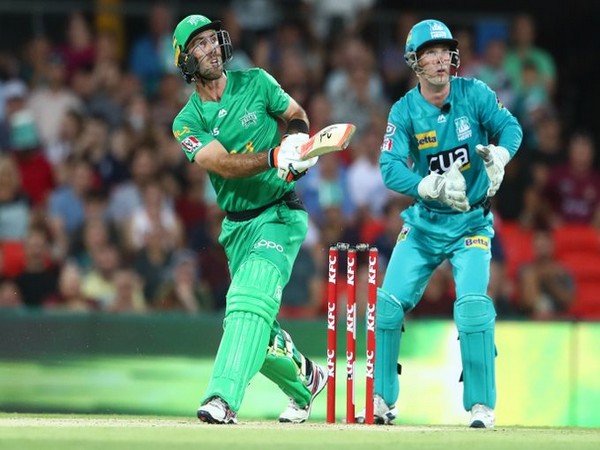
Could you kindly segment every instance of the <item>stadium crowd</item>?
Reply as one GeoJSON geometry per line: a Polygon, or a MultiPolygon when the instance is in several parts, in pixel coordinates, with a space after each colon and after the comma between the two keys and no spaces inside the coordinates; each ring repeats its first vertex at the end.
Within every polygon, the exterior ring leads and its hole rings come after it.
{"type": "MultiPolygon", "coordinates": [[[[157,3],[149,10],[147,34],[133,38],[131,47],[121,52],[114,34],[96,30],[87,14],[75,11],[66,19],[63,40],[55,42],[45,35],[32,36],[18,51],[0,53],[0,308],[41,308],[51,310],[124,312],[179,311],[195,314],[222,310],[229,281],[226,258],[217,240],[223,213],[216,207],[215,196],[201,167],[189,163],[171,133],[171,123],[190,93],[173,62],[172,32],[179,15],[169,4],[157,3]]],[[[332,122],[352,122],[358,131],[348,151],[325,155],[296,186],[309,212],[310,229],[283,297],[282,316],[313,317],[324,313],[326,257],[330,242],[368,242],[379,247],[383,271],[402,225],[399,213],[413,202],[384,188],[377,161],[389,107],[417,81],[403,58],[406,31],[424,16],[411,12],[398,13],[394,32],[384,39],[374,33],[368,10],[347,17],[368,18],[326,22],[326,11],[314,14],[320,3],[304,1],[302,13],[279,15],[276,7],[253,14],[241,14],[235,1],[221,13],[224,28],[230,32],[235,51],[230,70],[262,66],[307,110],[313,132],[332,122]]],[[[459,27],[460,76],[480,78],[496,91],[501,102],[515,114],[524,128],[524,143],[516,158],[507,166],[506,178],[492,205],[497,223],[490,294],[495,300],[500,318],[553,319],[600,316],[600,296],[580,299],[581,292],[600,292],[600,254],[600,175],[596,169],[596,142],[587,130],[566,129],[556,101],[557,69],[552,54],[536,45],[535,21],[524,13],[495,28],[459,27]]],[[[437,270],[415,315],[444,317],[452,316],[453,291],[451,269],[446,263],[437,270]]]]}

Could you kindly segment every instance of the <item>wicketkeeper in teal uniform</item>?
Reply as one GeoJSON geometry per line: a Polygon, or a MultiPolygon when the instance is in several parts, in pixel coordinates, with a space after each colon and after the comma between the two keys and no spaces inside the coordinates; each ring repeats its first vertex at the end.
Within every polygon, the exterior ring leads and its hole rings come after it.
{"type": "Polygon", "coordinates": [[[226,213],[219,239],[227,254],[232,281],[228,291],[223,334],[208,387],[197,412],[199,420],[210,423],[234,423],[249,381],[259,371],[277,384],[290,399],[289,405],[279,418],[280,422],[303,422],[309,417],[312,400],[323,389],[326,379],[324,369],[303,356],[276,320],[283,290],[289,279],[293,264],[307,231],[307,214],[294,192],[295,181],[317,162],[317,157],[304,161],[299,158],[298,146],[308,140],[308,120],[305,112],[266,71],[257,68],[241,71],[224,71],[224,64],[232,58],[232,47],[229,35],[220,24],[201,15],[191,15],[182,20],[174,31],[175,62],[187,82],[196,86],[187,103],[174,120],[173,133],[189,160],[206,169],[217,195],[217,203],[226,213]],[[282,141],[278,130],[277,117],[287,122],[287,131],[282,141]]]}
{"type": "Polygon", "coordinates": [[[406,40],[405,59],[418,78],[418,84],[392,106],[381,150],[380,165],[385,184],[391,190],[414,197],[417,201],[402,213],[405,224],[399,236],[381,288],[378,293],[375,376],[375,412],[378,423],[388,423],[396,417],[395,404],[399,394],[397,363],[405,314],[416,307],[435,268],[447,258],[452,265],[456,291],[454,318],[458,331],[462,361],[464,389],[463,406],[471,415],[470,427],[493,428],[496,397],[494,328],[496,315],[493,300],[486,295],[490,274],[490,241],[493,236],[493,216],[489,207],[489,198],[495,195],[503,179],[504,167],[519,148],[523,132],[516,119],[498,100],[494,92],[481,81],[451,75],[459,66],[458,44],[445,24],[436,20],[425,20],[414,25],[406,40]]]}

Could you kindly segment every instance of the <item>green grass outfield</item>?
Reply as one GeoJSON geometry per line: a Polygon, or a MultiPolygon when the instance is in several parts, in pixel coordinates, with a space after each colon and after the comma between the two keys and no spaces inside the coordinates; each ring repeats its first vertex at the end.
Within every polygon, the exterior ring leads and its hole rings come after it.
{"type": "Polygon", "coordinates": [[[108,416],[0,414],[0,450],[105,450],[214,449],[301,450],[312,449],[341,450],[442,449],[446,450],[471,449],[495,450],[500,449],[521,450],[526,449],[567,450],[600,449],[600,429],[590,428],[543,428],[499,427],[493,430],[474,430],[463,427],[425,426],[404,425],[386,426],[347,425],[341,424],[329,425],[319,422],[299,425],[281,424],[274,422],[242,421],[238,425],[222,426],[204,424],[190,418],[171,418],[139,416],[108,416]]]}

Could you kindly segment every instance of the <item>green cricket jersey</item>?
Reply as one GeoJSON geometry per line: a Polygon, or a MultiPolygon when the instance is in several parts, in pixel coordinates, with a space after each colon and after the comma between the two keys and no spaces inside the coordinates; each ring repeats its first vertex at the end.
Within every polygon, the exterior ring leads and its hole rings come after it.
{"type": "MultiPolygon", "coordinates": [[[[173,133],[190,161],[210,142],[217,140],[231,153],[263,152],[277,145],[281,139],[278,129],[277,117],[285,112],[290,102],[290,97],[270,74],[259,68],[240,71],[226,71],[227,83],[220,102],[204,102],[195,91],[175,119],[173,125],[173,133]]],[[[217,195],[217,203],[222,210],[234,212],[244,211],[261,207],[274,201],[293,189],[294,183],[287,183],[279,178],[275,170],[267,170],[251,177],[227,179],[209,171],[209,177],[217,195]]]]}

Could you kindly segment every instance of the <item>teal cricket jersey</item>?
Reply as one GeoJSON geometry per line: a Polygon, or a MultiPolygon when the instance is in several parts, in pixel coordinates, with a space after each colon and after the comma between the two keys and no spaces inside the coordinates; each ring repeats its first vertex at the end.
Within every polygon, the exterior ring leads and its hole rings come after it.
{"type": "Polygon", "coordinates": [[[418,194],[417,187],[422,178],[433,172],[442,174],[448,170],[456,159],[461,158],[466,162],[461,169],[466,181],[468,198],[471,205],[475,205],[485,200],[489,180],[482,160],[476,153],[475,148],[477,144],[487,145],[491,140],[506,148],[512,157],[519,148],[522,138],[522,131],[517,119],[498,101],[494,92],[484,83],[478,80],[459,77],[451,77],[450,92],[443,109],[434,106],[421,95],[418,84],[393,105],[389,114],[387,127],[381,150],[380,165],[384,182],[389,189],[414,197],[432,210],[442,212],[457,212],[448,206],[439,202],[421,199],[418,194]]]}
{"type": "MultiPolygon", "coordinates": [[[[219,102],[203,102],[195,90],[187,103],[176,117],[173,124],[173,133],[189,160],[193,161],[196,154],[212,141],[217,140],[231,153],[263,152],[279,144],[281,138],[278,129],[277,117],[284,113],[289,105],[290,97],[270,74],[259,68],[226,72],[227,82],[222,98],[219,102]]],[[[276,170],[267,170],[250,177],[227,179],[209,171],[209,177],[217,195],[217,203],[222,210],[236,212],[259,208],[274,201],[293,189],[295,183],[287,183],[279,178],[276,170]]]]}

